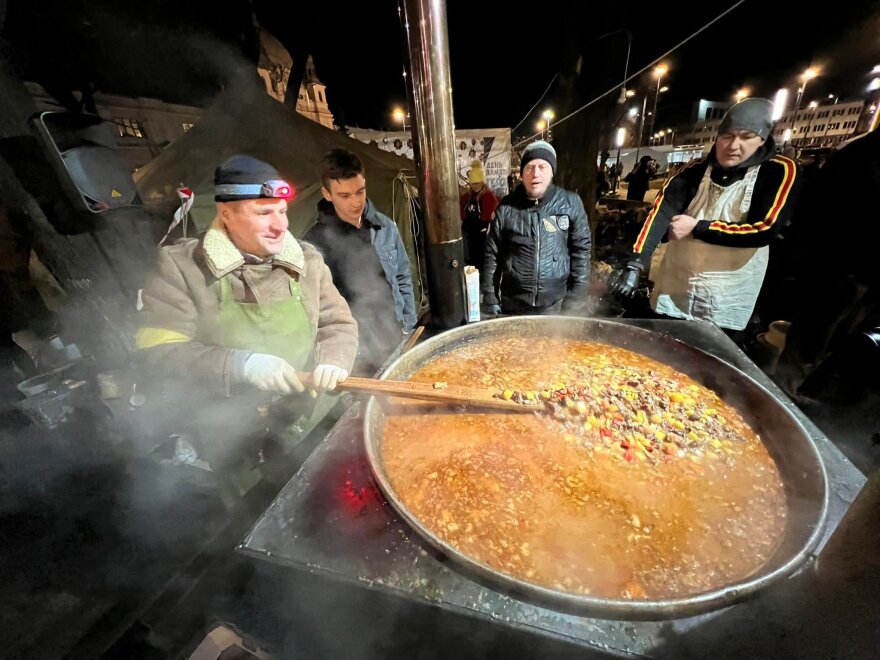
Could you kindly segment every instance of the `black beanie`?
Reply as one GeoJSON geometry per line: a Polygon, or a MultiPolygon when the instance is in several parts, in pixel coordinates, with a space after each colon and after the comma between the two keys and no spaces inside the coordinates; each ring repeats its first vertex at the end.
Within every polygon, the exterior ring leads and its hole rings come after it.
{"type": "Polygon", "coordinates": [[[276,169],[270,165],[251,156],[245,155],[234,155],[222,163],[215,171],[214,179],[215,189],[214,202],[224,202],[269,197],[256,188],[253,192],[234,192],[222,189],[223,187],[232,184],[260,186],[265,182],[282,179],[276,169]]]}
{"type": "Polygon", "coordinates": [[[521,175],[527,163],[535,159],[542,159],[546,161],[551,165],[552,172],[554,176],[557,168],[557,159],[555,150],[550,143],[542,140],[538,140],[527,145],[523,152],[520,163],[520,173],[521,175]]]}

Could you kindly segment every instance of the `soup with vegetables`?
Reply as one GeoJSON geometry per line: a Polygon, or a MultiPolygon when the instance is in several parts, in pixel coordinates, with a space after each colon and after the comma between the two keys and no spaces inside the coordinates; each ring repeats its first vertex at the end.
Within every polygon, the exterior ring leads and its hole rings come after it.
{"type": "Polygon", "coordinates": [[[678,371],[642,355],[600,343],[576,340],[523,338],[469,345],[444,355],[417,372],[411,380],[483,387],[495,390],[498,396],[536,406],[535,414],[474,413],[387,414],[383,432],[382,459],[399,501],[438,537],[472,559],[515,578],[562,591],[607,598],[654,599],[685,597],[743,580],[761,568],[781,543],[788,510],[780,474],[763,444],[738,413],[712,392],[678,371]]]}

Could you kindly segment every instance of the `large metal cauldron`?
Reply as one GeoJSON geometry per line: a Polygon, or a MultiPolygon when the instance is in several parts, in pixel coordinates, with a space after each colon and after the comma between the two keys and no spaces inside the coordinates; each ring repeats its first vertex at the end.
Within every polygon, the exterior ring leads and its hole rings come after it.
{"type": "Polygon", "coordinates": [[[807,559],[819,540],[827,509],[827,480],[820,457],[808,434],[790,412],[763,387],[731,365],[672,337],[625,324],[602,320],[561,317],[513,317],[464,326],[438,335],[406,353],[387,369],[384,378],[407,380],[413,373],[439,356],[469,343],[502,340],[509,337],[550,336],[594,340],[626,348],[672,366],[715,392],[740,412],[762,439],[776,462],[786,488],[789,513],[784,539],[778,551],[758,573],[740,582],[712,591],[684,598],[652,601],[596,598],[558,591],[513,578],[464,555],[429,531],[399,500],[390,482],[381,459],[382,432],[384,413],[381,405],[373,398],[367,405],[365,420],[365,439],[367,456],[377,481],[388,500],[403,519],[461,572],[492,588],[522,600],[570,613],[609,619],[654,620],[694,615],[732,604],[791,574],[807,559]]]}

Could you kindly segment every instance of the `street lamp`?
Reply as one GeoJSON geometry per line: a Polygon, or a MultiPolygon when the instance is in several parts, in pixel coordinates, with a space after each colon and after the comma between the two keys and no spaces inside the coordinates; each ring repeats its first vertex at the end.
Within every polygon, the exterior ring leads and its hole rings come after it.
{"type": "Polygon", "coordinates": [[[748,88],[745,87],[738,90],[735,94],[735,101],[737,102],[741,101],[749,96],[752,91],[748,88]]]}
{"type": "Polygon", "coordinates": [[[615,170],[618,174],[613,177],[615,184],[615,189],[611,192],[616,192],[617,183],[619,179],[619,175],[622,171],[620,164],[621,154],[621,150],[626,138],[626,129],[623,127],[618,127],[616,134],[616,144],[617,150],[615,166],[615,170]]]}
{"type": "Polygon", "coordinates": [[[547,126],[547,122],[544,119],[540,120],[536,123],[536,127],[537,131],[541,134],[541,138],[543,141],[544,137],[544,132],[547,126]]]}
{"type": "Polygon", "coordinates": [[[626,98],[630,98],[630,90],[626,90],[626,84],[633,37],[632,33],[627,28],[619,28],[598,36],[594,41],[598,41],[606,37],[621,33],[625,34],[627,38],[627,51],[623,74],[623,82],[621,86],[620,95],[618,100],[618,104],[622,104],[626,102],[626,98]]]}
{"type": "Polygon", "coordinates": [[[407,127],[406,121],[409,116],[403,109],[399,107],[395,107],[392,112],[392,118],[397,122],[401,123],[403,131],[406,131],[407,127]]]}
{"type": "Polygon", "coordinates": [[[794,129],[801,100],[804,94],[807,83],[811,80],[819,75],[819,70],[815,67],[808,67],[800,77],[801,83],[797,91],[796,99],[791,125],[792,129],[794,129]]]}
{"type": "Polygon", "coordinates": [[[659,95],[661,91],[661,83],[663,76],[668,72],[668,68],[665,64],[660,64],[653,70],[657,77],[657,83],[653,106],[651,124],[651,128],[649,132],[653,131],[656,124],[656,114],[659,95]]]}
{"type": "MultiPolygon", "coordinates": [[[[788,96],[788,90],[784,88],[780,88],[777,92],[774,98],[773,109],[771,120],[775,127],[784,114],[788,96]]],[[[782,143],[783,149],[787,143],[787,138],[784,138],[782,143]]]]}
{"type": "Polygon", "coordinates": [[[548,141],[552,139],[551,129],[552,123],[552,119],[555,118],[555,114],[552,110],[548,109],[541,114],[543,118],[546,123],[547,135],[547,139],[548,141]]]}
{"type": "Polygon", "coordinates": [[[774,107],[771,119],[774,122],[778,121],[784,113],[788,95],[788,89],[782,88],[777,91],[774,100],[774,107]]]}

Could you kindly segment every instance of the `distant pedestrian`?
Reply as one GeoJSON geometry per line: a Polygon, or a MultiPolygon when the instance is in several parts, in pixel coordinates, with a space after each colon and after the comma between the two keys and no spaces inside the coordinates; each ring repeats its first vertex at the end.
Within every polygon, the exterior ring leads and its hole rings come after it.
{"type": "Polygon", "coordinates": [[[649,155],[645,155],[640,160],[633,168],[633,169],[623,180],[628,183],[627,196],[627,200],[643,201],[654,172],[651,167],[652,157],[649,155]]]}
{"type": "Polygon", "coordinates": [[[460,212],[462,223],[462,234],[464,242],[465,263],[482,271],[486,238],[490,222],[498,205],[498,199],[492,191],[486,184],[484,168],[480,160],[474,160],[468,173],[468,183],[469,189],[461,194],[460,201],[460,212]]]}
{"type": "Polygon", "coordinates": [[[610,166],[609,170],[610,188],[610,193],[616,194],[617,192],[623,170],[623,166],[621,162],[616,162],[610,166]]]}

